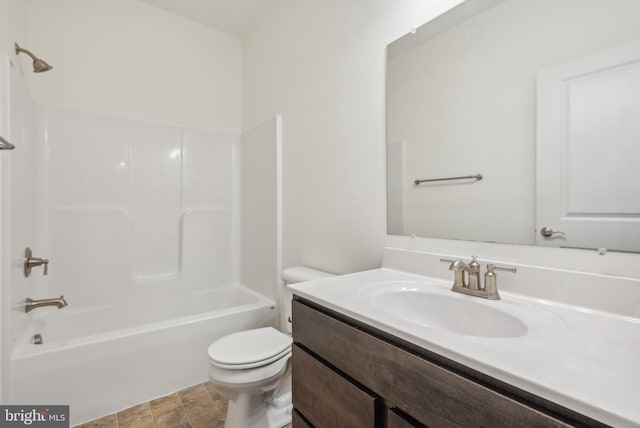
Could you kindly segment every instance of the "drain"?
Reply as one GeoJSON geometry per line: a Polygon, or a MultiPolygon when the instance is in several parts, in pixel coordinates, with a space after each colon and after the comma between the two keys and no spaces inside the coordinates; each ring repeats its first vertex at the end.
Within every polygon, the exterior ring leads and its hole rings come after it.
{"type": "Polygon", "coordinates": [[[38,344],[43,344],[43,338],[41,334],[35,334],[32,339],[33,344],[35,344],[40,345],[38,344]]]}

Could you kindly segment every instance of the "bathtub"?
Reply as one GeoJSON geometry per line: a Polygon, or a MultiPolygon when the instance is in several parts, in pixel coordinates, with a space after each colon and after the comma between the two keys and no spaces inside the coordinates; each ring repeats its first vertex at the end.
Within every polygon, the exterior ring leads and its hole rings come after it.
{"type": "Polygon", "coordinates": [[[177,297],[153,304],[142,301],[74,310],[70,307],[45,313],[33,321],[27,335],[15,347],[11,363],[11,402],[18,404],[70,404],[71,426],[76,425],[173,392],[208,379],[207,349],[212,341],[229,333],[245,329],[276,325],[276,302],[241,286],[231,286],[224,288],[177,297]],[[42,334],[44,344],[34,345],[31,339],[35,333],[42,334]]]}

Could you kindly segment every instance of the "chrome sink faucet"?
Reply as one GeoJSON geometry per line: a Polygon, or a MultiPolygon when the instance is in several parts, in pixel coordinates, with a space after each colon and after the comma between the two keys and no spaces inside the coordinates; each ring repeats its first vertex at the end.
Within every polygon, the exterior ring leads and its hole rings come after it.
{"type": "Polygon", "coordinates": [[[517,268],[500,267],[493,264],[487,264],[487,269],[485,275],[484,287],[481,286],[480,271],[481,264],[477,262],[477,257],[472,255],[472,261],[467,264],[461,260],[441,259],[439,261],[450,263],[449,270],[454,271],[454,279],[452,291],[458,292],[491,300],[496,300],[500,299],[498,291],[495,271],[497,270],[515,273],[517,268]]]}
{"type": "Polygon", "coordinates": [[[60,309],[68,305],[63,295],[58,298],[53,298],[36,300],[29,298],[25,298],[25,304],[24,308],[26,313],[38,308],[48,306],[55,306],[60,309]]]}

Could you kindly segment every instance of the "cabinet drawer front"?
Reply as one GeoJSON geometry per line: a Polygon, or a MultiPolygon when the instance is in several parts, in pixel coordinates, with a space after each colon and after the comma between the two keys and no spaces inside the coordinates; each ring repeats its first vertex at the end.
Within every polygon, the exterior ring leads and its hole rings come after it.
{"type": "Polygon", "coordinates": [[[302,417],[298,411],[294,409],[293,413],[292,414],[292,428],[314,428],[306,422],[306,420],[302,417]]]}
{"type": "Polygon", "coordinates": [[[569,426],[558,420],[447,370],[424,359],[388,343],[301,303],[293,301],[294,341],[301,344],[358,382],[384,397],[389,406],[393,405],[428,426],[438,427],[461,426],[488,427],[564,427],[569,426]]]}
{"type": "Polygon", "coordinates": [[[375,418],[375,397],[371,396],[332,370],[294,344],[292,358],[292,390],[294,407],[314,426],[318,428],[332,428],[336,427],[353,428],[370,428],[374,426],[375,418]]]}
{"type": "Polygon", "coordinates": [[[387,428],[415,428],[417,426],[407,421],[399,415],[395,413],[392,409],[388,409],[387,414],[387,428]]]}

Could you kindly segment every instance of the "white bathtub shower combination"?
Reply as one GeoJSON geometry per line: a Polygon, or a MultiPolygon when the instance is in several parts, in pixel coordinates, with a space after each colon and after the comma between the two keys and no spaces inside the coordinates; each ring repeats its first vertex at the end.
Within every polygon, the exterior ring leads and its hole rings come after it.
{"type": "Polygon", "coordinates": [[[214,340],[232,332],[262,326],[273,326],[275,321],[275,307],[273,301],[242,286],[233,286],[207,292],[196,293],[178,298],[169,306],[162,308],[162,312],[146,311],[144,307],[129,311],[110,306],[48,313],[34,320],[32,327],[19,342],[13,361],[14,402],[31,403],[70,404],[72,426],[89,420],[206,380],[208,363],[206,350],[214,340]],[[45,342],[41,345],[34,345],[29,341],[33,333],[41,333],[45,342]]]}
{"type": "Polygon", "coordinates": [[[238,179],[240,137],[103,116],[51,107],[39,107],[36,151],[41,175],[39,233],[33,244],[39,256],[51,259],[48,277],[38,274],[31,298],[39,299],[63,295],[70,305],[62,309],[39,308],[26,315],[15,301],[13,339],[10,401],[14,403],[70,404],[72,426],[207,380],[207,348],[215,339],[235,331],[276,325],[277,317],[275,294],[278,266],[267,267],[273,276],[254,278],[251,274],[265,267],[264,260],[278,259],[270,254],[262,255],[256,248],[276,253],[276,244],[257,242],[248,258],[239,247],[240,230],[256,213],[240,213],[238,179]],[[44,343],[33,344],[33,335],[40,334],[44,343]],[[261,258],[253,270],[251,257],[261,258]]]}

